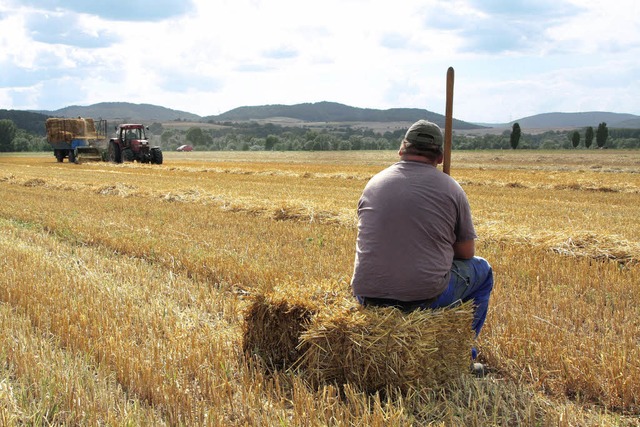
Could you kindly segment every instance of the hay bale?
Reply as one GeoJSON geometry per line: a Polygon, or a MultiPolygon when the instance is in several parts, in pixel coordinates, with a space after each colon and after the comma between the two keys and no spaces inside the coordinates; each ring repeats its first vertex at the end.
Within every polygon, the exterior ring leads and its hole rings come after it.
{"type": "Polygon", "coordinates": [[[263,361],[268,369],[285,369],[291,367],[301,355],[298,345],[300,336],[306,329],[309,322],[316,313],[335,310],[347,304],[353,307],[356,303],[353,298],[349,298],[348,287],[343,283],[329,281],[309,284],[302,286],[298,283],[283,283],[268,289],[254,289],[247,298],[248,304],[243,311],[243,347],[244,353],[250,356],[256,356],[263,361]]]}
{"type": "Polygon", "coordinates": [[[244,311],[243,348],[245,354],[260,358],[268,370],[281,369],[294,371],[316,387],[326,384],[348,384],[359,391],[374,392],[389,387],[407,390],[413,387],[438,388],[470,371],[470,349],[474,340],[474,332],[471,328],[474,305],[470,302],[452,308],[414,311],[408,314],[391,307],[361,307],[345,289],[325,284],[303,287],[290,284],[250,294],[249,303],[244,311]]]}
{"type": "Polygon", "coordinates": [[[60,143],[64,142],[68,143],[77,138],[84,139],[97,139],[95,124],[92,118],[50,118],[46,120],[47,139],[51,143],[60,143]]]}
{"type": "Polygon", "coordinates": [[[350,385],[361,391],[372,392],[389,387],[406,390],[412,387],[439,387],[467,372],[470,364],[470,350],[473,344],[474,334],[472,330],[473,307],[470,302],[453,308],[415,311],[407,315],[394,308],[359,308],[350,310],[324,311],[313,317],[305,331],[301,333],[299,349],[303,354],[296,363],[297,370],[316,386],[329,383],[350,385]]]}
{"type": "Polygon", "coordinates": [[[301,303],[300,301],[292,302],[282,295],[278,296],[273,294],[260,294],[250,296],[251,300],[244,313],[243,336],[243,351],[248,355],[256,356],[264,362],[268,369],[285,369],[293,364],[300,356],[297,348],[300,334],[305,330],[308,322],[315,313],[314,305],[301,303]]]}

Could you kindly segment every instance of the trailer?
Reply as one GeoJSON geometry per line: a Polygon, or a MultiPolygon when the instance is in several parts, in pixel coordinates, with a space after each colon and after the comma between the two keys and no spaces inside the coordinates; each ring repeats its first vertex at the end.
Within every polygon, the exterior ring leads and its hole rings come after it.
{"type": "Polygon", "coordinates": [[[106,120],[99,120],[95,121],[90,118],[80,118],[50,118],[46,120],[47,140],[53,149],[54,155],[58,162],[63,162],[66,157],[72,163],[77,163],[85,161],[103,161],[105,149],[101,146],[106,144],[107,124],[106,120]]]}

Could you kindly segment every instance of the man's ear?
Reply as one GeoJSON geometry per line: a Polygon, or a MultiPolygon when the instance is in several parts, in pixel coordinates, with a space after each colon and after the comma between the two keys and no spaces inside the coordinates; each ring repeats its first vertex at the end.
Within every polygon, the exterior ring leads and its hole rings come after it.
{"type": "Polygon", "coordinates": [[[400,145],[399,149],[398,150],[398,154],[399,156],[403,156],[405,154],[404,149],[405,148],[404,145],[404,140],[400,145]]]}
{"type": "Polygon", "coordinates": [[[440,154],[439,156],[438,154],[437,160],[437,164],[441,164],[443,163],[444,155],[445,154],[440,154]]]}

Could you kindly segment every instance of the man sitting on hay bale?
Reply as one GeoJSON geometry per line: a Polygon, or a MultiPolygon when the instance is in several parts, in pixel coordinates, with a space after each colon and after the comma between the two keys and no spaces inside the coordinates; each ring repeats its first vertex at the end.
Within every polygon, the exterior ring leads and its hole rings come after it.
{"type": "MultiPolygon", "coordinates": [[[[493,276],[491,267],[485,259],[475,256],[475,233],[469,204],[465,192],[455,180],[436,167],[443,161],[443,135],[438,125],[421,119],[409,128],[399,148],[400,161],[377,174],[367,183],[358,205],[358,229],[352,289],[359,303],[365,306],[393,306],[407,312],[419,309],[434,309],[472,300],[475,307],[472,327],[478,336],[486,318],[490,294],[493,287],[493,276]]],[[[476,359],[476,349],[472,348],[472,359],[476,359]]],[[[483,368],[475,363],[474,370],[483,368]]]]}

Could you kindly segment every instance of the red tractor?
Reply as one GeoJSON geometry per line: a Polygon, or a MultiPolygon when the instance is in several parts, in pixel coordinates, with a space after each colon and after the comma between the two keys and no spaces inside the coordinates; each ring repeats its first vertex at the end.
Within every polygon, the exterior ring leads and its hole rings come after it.
{"type": "Polygon", "coordinates": [[[163,164],[163,154],[159,146],[150,146],[145,132],[146,128],[141,124],[122,124],[116,127],[116,136],[110,139],[108,147],[108,160],[112,162],[117,163],[137,161],[142,163],[163,164]]]}

